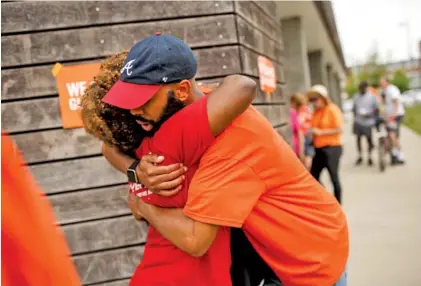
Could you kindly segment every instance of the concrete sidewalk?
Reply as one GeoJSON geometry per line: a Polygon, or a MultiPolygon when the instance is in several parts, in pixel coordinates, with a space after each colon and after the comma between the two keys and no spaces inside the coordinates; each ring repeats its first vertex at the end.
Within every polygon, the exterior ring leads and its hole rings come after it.
{"type": "MultiPolygon", "coordinates": [[[[405,127],[402,131],[402,143],[407,161],[406,165],[393,167],[389,166],[384,173],[380,173],[377,165],[368,168],[367,164],[357,167],[353,165],[356,159],[356,145],[355,138],[351,133],[351,125],[349,121],[345,126],[344,143],[344,152],[341,164],[341,178],[344,191],[343,197],[345,210],[349,219],[351,242],[351,254],[349,264],[349,286],[421,286],[421,137],[405,127]]],[[[331,184],[325,170],[322,179],[329,188],[331,184]]],[[[373,150],[373,157],[377,162],[377,150],[373,150]]]]}

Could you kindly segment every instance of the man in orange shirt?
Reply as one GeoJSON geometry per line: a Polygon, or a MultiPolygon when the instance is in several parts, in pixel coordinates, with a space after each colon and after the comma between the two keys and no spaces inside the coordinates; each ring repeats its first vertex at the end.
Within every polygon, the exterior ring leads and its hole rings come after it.
{"type": "Polygon", "coordinates": [[[138,217],[143,217],[150,223],[165,237],[176,245],[185,243],[199,247],[210,245],[215,236],[220,225],[243,229],[247,237],[260,255],[285,285],[309,286],[322,285],[331,286],[338,282],[345,283],[344,272],[349,250],[348,231],[346,218],[337,200],[322,187],[309,173],[301,163],[287,143],[278,135],[267,120],[251,106],[244,114],[239,116],[216,140],[203,156],[198,169],[190,185],[188,201],[184,209],[166,209],[152,206],[132,197],[132,209],[138,217]]]}
{"type": "Polygon", "coordinates": [[[1,235],[2,257],[2,277],[1,286],[28,286],[33,285],[54,286],[58,285],[69,286],[77,286],[82,285],[70,257],[70,253],[63,234],[55,224],[55,220],[52,209],[28,170],[18,149],[10,137],[2,133],[2,152],[1,174],[2,178],[1,186],[2,198],[1,206],[2,210],[1,235]]]}
{"type": "Polygon", "coordinates": [[[165,237],[176,245],[186,245],[185,249],[191,249],[193,253],[204,253],[213,240],[220,225],[243,229],[248,239],[259,254],[285,285],[309,286],[318,285],[345,285],[346,278],[343,274],[348,256],[349,244],[347,221],[342,209],[335,198],[324,189],[309,173],[301,163],[287,143],[278,135],[267,120],[255,108],[251,107],[238,117],[216,140],[203,156],[198,169],[190,185],[188,201],[184,209],[169,209],[156,207],[142,202],[135,197],[130,198],[132,210],[138,218],[143,217],[165,237]]]}

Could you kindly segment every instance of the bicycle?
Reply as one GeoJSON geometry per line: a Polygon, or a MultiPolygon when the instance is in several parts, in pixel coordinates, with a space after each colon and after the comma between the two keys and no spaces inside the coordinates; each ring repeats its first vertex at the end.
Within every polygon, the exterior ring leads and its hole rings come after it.
{"type": "Polygon", "coordinates": [[[388,121],[382,120],[379,127],[378,146],[378,156],[379,168],[381,172],[384,172],[386,168],[386,155],[391,154],[392,148],[392,143],[389,134],[388,129],[393,128],[396,123],[396,122],[392,121],[388,121]]]}

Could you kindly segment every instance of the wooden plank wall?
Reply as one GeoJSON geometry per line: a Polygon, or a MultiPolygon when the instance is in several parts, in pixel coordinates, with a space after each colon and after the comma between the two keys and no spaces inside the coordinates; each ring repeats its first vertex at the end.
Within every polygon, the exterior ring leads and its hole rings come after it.
{"type": "Polygon", "coordinates": [[[126,203],[127,188],[125,177],[114,170],[100,154],[100,144],[81,129],[63,130],[61,121],[55,80],[51,74],[51,68],[57,60],[67,65],[96,61],[125,49],[144,37],[158,31],[175,35],[185,40],[193,49],[199,60],[198,80],[203,84],[214,88],[225,74],[244,73],[258,80],[257,55],[264,55],[271,59],[276,67],[278,79],[278,89],[269,99],[260,92],[254,103],[261,112],[266,115],[277,131],[289,140],[290,134],[288,123],[289,111],[284,92],[283,46],[279,23],[276,19],[274,2],[214,1],[182,2],[166,2],[164,6],[160,1],[119,2],[70,1],[66,2],[1,2],[2,22],[1,31],[2,59],[1,107],[3,128],[12,134],[37,180],[50,199],[58,220],[66,235],[74,261],[84,285],[97,285],[120,286],[125,285],[142,257],[146,234],[146,227],[136,222],[129,213],[126,203]]]}
{"type": "Polygon", "coordinates": [[[277,132],[291,144],[291,134],[288,122],[289,116],[289,103],[288,96],[285,92],[284,57],[284,49],[282,36],[280,22],[276,15],[276,1],[234,1],[234,6],[240,55],[242,73],[254,77],[258,82],[258,76],[257,57],[261,55],[265,56],[271,60],[275,67],[277,77],[278,87],[276,91],[269,100],[263,101],[256,101],[255,106],[269,108],[274,113],[281,109],[280,117],[276,122],[272,122],[277,132]]]}

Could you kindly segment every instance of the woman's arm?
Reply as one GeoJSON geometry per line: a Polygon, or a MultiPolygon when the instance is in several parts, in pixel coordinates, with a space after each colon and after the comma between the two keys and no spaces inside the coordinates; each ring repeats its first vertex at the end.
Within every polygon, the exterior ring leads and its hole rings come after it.
{"type": "Polygon", "coordinates": [[[106,145],[108,144],[102,144],[102,152],[105,157],[110,164],[116,169],[121,172],[125,174],[127,170],[130,166],[135,160],[135,159],[130,157],[130,156],[123,154],[117,147],[106,145]]]}
{"type": "Polygon", "coordinates": [[[256,95],[256,82],[250,78],[239,75],[232,75],[225,78],[220,86],[208,96],[207,108],[208,118],[211,130],[214,136],[216,136],[238,116],[244,112],[249,107],[256,95]]]}
{"type": "Polygon", "coordinates": [[[305,156],[305,138],[303,133],[301,129],[300,128],[298,132],[299,144],[299,152],[298,154],[300,159],[303,160],[305,156]]]}
{"type": "Polygon", "coordinates": [[[343,124],[342,113],[338,106],[332,104],[328,112],[329,119],[331,122],[331,128],[313,128],[312,131],[314,135],[318,136],[329,135],[333,135],[338,134],[343,132],[342,128],[343,124]]]}
{"type": "Polygon", "coordinates": [[[301,131],[300,115],[296,110],[292,109],[291,108],[290,112],[292,128],[293,128],[293,132],[297,134],[298,147],[297,154],[301,160],[302,159],[304,158],[304,138],[302,130],[301,131]]]}
{"type": "Polygon", "coordinates": [[[342,128],[333,128],[331,129],[324,129],[320,130],[320,133],[315,135],[332,135],[340,133],[342,133],[342,128]]]}

